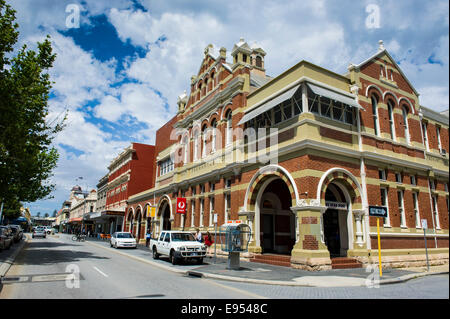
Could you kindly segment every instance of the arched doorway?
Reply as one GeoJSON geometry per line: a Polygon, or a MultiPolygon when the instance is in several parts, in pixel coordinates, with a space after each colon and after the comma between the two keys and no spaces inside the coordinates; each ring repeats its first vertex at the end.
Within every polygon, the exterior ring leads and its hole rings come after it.
{"type": "Polygon", "coordinates": [[[278,176],[267,178],[259,193],[257,203],[257,213],[259,216],[259,224],[260,242],[262,253],[290,254],[295,242],[295,219],[294,215],[290,209],[292,205],[292,200],[291,193],[285,181],[278,176]]]}
{"type": "Polygon", "coordinates": [[[171,218],[169,202],[165,201],[164,202],[161,206],[160,224],[161,230],[171,230],[171,223],[170,216],[171,218]]]}
{"type": "Polygon", "coordinates": [[[142,213],[140,209],[139,209],[136,214],[135,219],[135,227],[134,234],[136,238],[139,241],[141,239],[142,233],[142,229],[141,225],[142,221],[142,213]]]}
{"type": "Polygon", "coordinates": [[[130,210],[127,216],[126,223],[126,228],[125,232],[126,231],[133,233],[133,212],[130,208],[130,210]]]}
{"type": "Polygon", "coordinates": [[[322,217],[323,239],[330,253],[330,257],[346,257],[350,244],[349,228],[351,228],[351,220],[349,212],[348,214],[351,204],[351,199],[345,186],[338,181],[334,181],[327,185],[325,196],[325,205],[328,207],[322,217]]]}

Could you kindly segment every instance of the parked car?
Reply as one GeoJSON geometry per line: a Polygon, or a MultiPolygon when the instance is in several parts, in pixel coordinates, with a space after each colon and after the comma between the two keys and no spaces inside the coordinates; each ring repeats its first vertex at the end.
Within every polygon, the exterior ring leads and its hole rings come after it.
{"type": "Polygon", "coordinates": [[[13,242],[13,237],[11,233],[9,228],[4,226],[0,226],[0,248],[1,250],[10,248],[13,242]]]}
{"type": "Polygon", "coordinates": [[[15,243],[16,241],[16,243],[22,240],[23,236],[23,231],[21,227],[22,226],[16,225],[10,225],[11,231],[12,229],[13,239],[15,243]]]}
{"type": "Polygon", "coordinates": [[[137,246],[136,240],[130,232],[115,232],[115,233],[111,235],[110,242],[110,246],[116,248],[123,247],[127,247],[136,248],[137,246]]]}
{"type": "Polygon", "coordinates": [[[46,237],[46,233],[47,235],[45,228],[43,227],[36,227],[33,231],[32,238],[39,237],[47,238],[46,237]]]}
{"type": "Polygon", "coordinates": [[[50,226],[44,226],[45,230],[48,235],[53,234],[54,234],[54,231],[52,227],[50,226]]]}
{"type": "Polygon", "coordinates": [[[180,231],[162,231],[158,239],[150,239],[150,249],[152,250],[154,259],[158,259],[160,255],[164,255],[169,256],[171,262],[175,265],[180,260],[196,260],[199,264],[203,264],[203,259],[206,255],[206,246],[196,240],[192,233],[180,231]]]}

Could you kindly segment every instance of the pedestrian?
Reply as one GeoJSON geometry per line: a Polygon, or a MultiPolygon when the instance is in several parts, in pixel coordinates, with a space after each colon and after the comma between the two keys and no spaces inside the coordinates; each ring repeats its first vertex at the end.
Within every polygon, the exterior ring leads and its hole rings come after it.
{"type": "MultiPolygon", "coordinates": [[[[210,250],[210,248],[214,242],[212,239],[211,234],[207,231],[204,242],[207,247],[207,252],[206,252],[208,255],[208,251],[210,250]]],[[[209,256],[209,258],[212,258],[212,256],[209,256]]]]}
{"type": "Polygon", "coordinates": [[[150,240],[151,238],[151,234],[150,229],[148,229],[146,235],[146,247],[149,247],[150,240]]]}
{"type": "Polygon", "coordinates": [[[197,228],[196,230],[195,239],[199,242],[201,243],[202,241],[202,235],[199,229],[197,228]]]}

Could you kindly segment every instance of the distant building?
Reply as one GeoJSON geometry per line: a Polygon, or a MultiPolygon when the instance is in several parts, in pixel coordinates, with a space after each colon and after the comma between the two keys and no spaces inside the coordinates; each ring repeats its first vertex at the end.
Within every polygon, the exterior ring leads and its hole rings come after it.
{"type": "MultiPolygon", "coordinates": [[[[131,143],[131,145],[113,159],[108,167],[108,174],[100,180],[98,185],[99,199],[101,210],[98,210],[93,219],[96,225],[96,232],[100,231],[104,233],[112,233],[123,229],[124,219],[127,206],[128,197],[152,187],[154,182],[154,172],[155,150],[155,146],[138,143],[131,143]]],[[[139,238],[143,238],[144,226],[143,219],[137,220],[137,224],[142,226],[138,232],[139,238]]]]}

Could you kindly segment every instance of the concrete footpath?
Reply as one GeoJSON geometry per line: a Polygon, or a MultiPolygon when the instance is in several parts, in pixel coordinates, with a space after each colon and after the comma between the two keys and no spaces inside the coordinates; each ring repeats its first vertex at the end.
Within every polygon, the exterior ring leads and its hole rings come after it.
{"type": "Polygon", "coordinates": [[[23,234],[23,238],[20,242],[16,243],[13,244],[9,250],[2,250],[0,253],[0,282],[2,277],[4,277],[14,262],[15,259],[20,252],[23,248],[26,243],[29,239],[27,234],[23,234]]]}
{"type": "Polygon", "coordinates": [[[400,269],[383,269],[383,276],[379,278],[378,267],[373,267],[354,269],[344,269],[314,272],[260,263],[240,261],[240,270],[233,270],[227,269],[227,258],[221,257],[206,257],[202,266],[194,263],[184,263],[180,265],[172,265],[167,258],[162,257],[158,260],[154,260],[150,251],[146,246],[140,246],[136,249],[117,249],[111,248],[108,241],[89,239],[86,243],[107,249],[162,269],[184,275],[189,276],[248,283],[289,286],[326,287],[339,287],[362,286],[371,287],[379,285],[399,283],[416,278],[432,275],[449,274],[449,265],[430,267],[430,271],[423,267],[400,269]]]}

